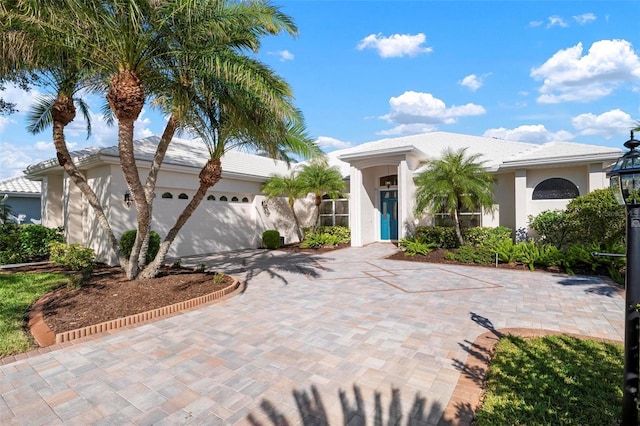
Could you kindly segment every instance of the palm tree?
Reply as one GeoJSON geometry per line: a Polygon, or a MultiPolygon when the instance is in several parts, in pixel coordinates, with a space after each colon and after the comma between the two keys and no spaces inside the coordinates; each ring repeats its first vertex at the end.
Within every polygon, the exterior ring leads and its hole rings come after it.
{"type": "Polygon", "coordinates": [[[299,241],[302,242],[304,238],[300,225],[299,219],[295,211],[295,201],[302,196],[305,195],[302,189],[300,180],[298,178],[295,171],[292,171],[288,176],[272,175],[262,186],[261,191],[267,195],[268,199],[279,197],[287,196],[288,203],[294,219],[296,232],[299,238],[299,241]]]}
{"type": "Polygon", "coordinates": [[[311,193],[314,195],[314,201],[315,211],[313,225],[313,232],[315,232],[318,226],[320,211],[320,207],[324,195],[328,195],[332,199],[343,197],[345,185],[342,175],[337,167],[329,167],[326,159],[321,160],[315,160],[303,166],[301,171],[299,177],[303,191],[308,194],[311,193]]]}
{"type": "Polygon", "coordinates": [[[433,215],[443,210],[449,214],[454,224],[459,243],[464,244],[460,223],[460,212],[462,208],[474,210],[479,207],[491,212],[495,203],[493,196],[493,186],[495,179],[484,167],[484,162],[479,160],[480,154],[466,155],[467,148],[463,148],[457,151],[448,148],[440,159],[427,162],[428,168],[414,179],[416,186],[416,214],[421,215],[428,209],[433,215]]]}
{"type": "Polygon", "coordinates": [[[287,152],[307,158],[320,155],[319,147],[305,134],[302,114],[293,106],[291,88],[271,70],[258,61],[231,50],[219,53],[219,61],[233,66],[222,66],[211,72],[200,72],[194,81],[194,100],[185,122],[188,131],[202,140],[210,154],[208,160],[199,173],[200,186],[162,242],[156,258],[146,267],[141,276],[146,279],[155,276],[177,234],[191,216],[206,194],[207,190],[216,184],[222,176],[221,158],[231,149],[242,149],[251,151],[262,150],[268,152],[272,158],[280,157],[287,152]]]}
{"type": "MultiPolygon", "coordinates": [[[[258,94],[261,82],[248,79],[234,60],[243,56],[237,54],[241,49],[258,50],[261,36],[285,31],[294,34],[297,30],[290,18],[265,1],[239,2],[216,0],[167,0],[160,2],[149,0],[111,0],[100,2],[80,2],[73,0],[25,0],[19,4],[9,3],[7,9],[27,25],[47,30],[47,46],[58,49],[68,45],[73,47],[72,57],[90,69],[94,89],[103,92],[118,123],[118,146],[123,173],[136,207],[138,232],[129,260],[122,257],[113,233],[108,232],[112,248],[118,255],[120,263],[129,278],[135,278],[143,267],[151,220],[153,194],[158,172],[169,144],[176,130],[183,127],[194,106],[196,81],[200,73],[238,74],[234,84],[258,94]],[[154,100],[170,115],[144,186],[139,175],[133,149],[133,126],[147,100],[154,100]]],[[[70,91],[51,110],[60,120],[54,119],[54,135],[63,135],[62,129],[76,116],[70,91]]],[[[56,136],[60,143],[56,144],[61,164],[69,174],[80,175],[68,154],[63,138],[56,136]]],[[[25,67],[25,72],[41,72],[48,64],[40,62],[25,67]]],[[[277,102],[272,91],[263,94],[269,107],[275,109],[277,102]]],[[[84,194],[90,193],[88,185],[78,185],[84,194]]],[[[5,72],[1,77],[15,77],[5,72]]],[[[108,230],[106,218],[101,223],[108,230]]]]}

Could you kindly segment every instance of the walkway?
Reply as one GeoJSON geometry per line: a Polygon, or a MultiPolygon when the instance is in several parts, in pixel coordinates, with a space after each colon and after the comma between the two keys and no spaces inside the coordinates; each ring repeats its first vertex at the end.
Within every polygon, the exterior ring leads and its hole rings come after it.
{"type": "MultiPolygon", "coordinates": [[[[110,335],[105,335],[0,367],[0,424],[251,424],[247,416],[251,413],[254,424],[270,425],[269,411],[275,421],[280,413],[292,424],[301,423],[294,396],[311,412],[319,409],[310,390],[315,389],[332,424],[343,424],[340,390],[345,391],[344,401],[355,410],[354,387],[361,393],[368,424],[373,424],[375,392],[379,392],[385,418],[393,396],[406,418],[412,407],[419,413],[422,405],[427,424],[437,424],[453,392],[475,338],[488,330],[511,327],[553,330],[617,340],[623,340],[623,298],[599,278],[393,261],[383,259],[395,249],[390,244],[376,244],[363,248],[351,248],[313,256],[280,252],[250,251],[226,258],[213,256],[203,259],[210,267],[247,279],[246,293],[226,301],[110,335]]],[[[203,258],[183,259],[183,264],[199,264],[203,258]]]]}

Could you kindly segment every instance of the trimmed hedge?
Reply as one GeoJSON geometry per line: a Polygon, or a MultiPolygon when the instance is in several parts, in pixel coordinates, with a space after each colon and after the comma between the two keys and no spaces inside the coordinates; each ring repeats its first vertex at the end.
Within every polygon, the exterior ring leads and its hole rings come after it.
{"type": "Polygon", "coordinates": [[[262,244],[264,248],[271,249],[275,249],[280,247],[280,235],[279,231],[275,230],[265,230],[262,235],[262,244]]]}
{"type": "MultiPolygon", "coordinates": [[[[137,233],[137,230],[130,230],[125,232],[124,232],[119,241],[119,246],[125,257],[128,258],[130,257],[137,233]]],[[[158,233],[151,230],[149,238],[149,244],[147,252],[145,259],[147,264],[153,261],[159,250],[160,242],[160,237],[158,233]]]]}

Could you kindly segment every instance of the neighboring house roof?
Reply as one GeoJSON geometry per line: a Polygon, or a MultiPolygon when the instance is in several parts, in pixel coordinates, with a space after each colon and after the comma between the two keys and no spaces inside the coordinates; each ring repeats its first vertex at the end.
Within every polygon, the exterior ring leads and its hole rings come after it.
{"type": "Polygon", "coordinates": [[[19,195],[26,196],[31,195],[39,197],[41,190],[41,182],[32,181],[22,176],[11,177],[0,181],[0,195],[8,194],[9,195],[19,195]]]}
{"type": "MultiPolygon", "coordinates": [[[[261,179],[266,178],[273,174],[287,173],[288,167],[285,162],[242,152],[233,149],[223,156],[222,161],[223,177],[235,177],[261,179]]],[[[209,154],[204,143],[198,140],[186,140],[178,138],[174,138],[169,146],[163,162],[163,166],[175,166],[192,168],[200,170],[209,158],[209,154]]],[[[71,155],[80,168],[95,162],[114,163],[119,161],[117,146],[102,148],[90,148],[72,152],[71,155]]],[[[151,162],[156,151],[157,146],[160,140],[159,136],[153,136],[134,141],[134,153],[137,160],[151,162]]],[[[29,166],[26,171],[30,175],[39,174],[44,171],[58,166],[57,159],[51,159],[29,166]]]]}
{"type": "Polygon", "coordinates": [[[491,138],[444,132],[429,133],[395,138],[389,138],[362,144],[355,147],[332,152],[329,157],[335,159],[334,164],[341,162],[378,155],[390,154],[403,150],[407,151],[411,150],[423,160],[439,158],[445,149],[450,148],[454,151],[468,146],[467,154],[480,154],[488,170],[497,171],[504,168],[530,166],[542,164],[594,161],[616,160],[621,154],[621,149],[568,142],[554,142],[539,144],[520,142],[491,138]]]}

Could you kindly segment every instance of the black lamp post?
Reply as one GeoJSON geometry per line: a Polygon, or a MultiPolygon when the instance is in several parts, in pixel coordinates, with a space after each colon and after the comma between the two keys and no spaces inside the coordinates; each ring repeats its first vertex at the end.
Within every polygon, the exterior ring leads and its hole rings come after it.
{"type": "Polygon", "coordinates": [[[627,211],[626,227],[627,243],[625,289],[626,287],[625,310],[624,374],[623,398],[622,403],[622,425],[638,425],[638,396],[640,365],[640,314],[637,309],[640,302],[640,151],[635,150],[640,145],[640,141],[634,139],[634,134],[631,130],[631,138],[623,145],[630,150],[617,160],[616,164],[608,174],[610,185],[619,204],[626,205],[627,211]]]}

